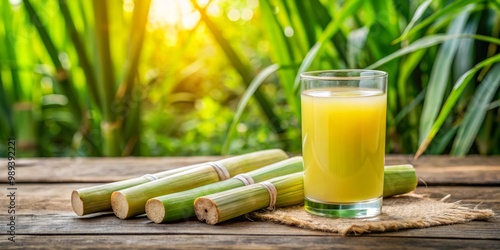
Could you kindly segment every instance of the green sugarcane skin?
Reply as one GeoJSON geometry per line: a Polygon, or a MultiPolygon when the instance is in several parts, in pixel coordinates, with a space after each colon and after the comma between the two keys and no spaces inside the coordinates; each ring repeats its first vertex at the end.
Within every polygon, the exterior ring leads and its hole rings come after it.
{"type": "Polygon", "coordinates": [[[281,161],[289,158],[287,154],[283,150],[279,149],[272,149],[268,150],[264,150],[251,153],[234,157],[223,159],[219,161],[228,171],[231,177],[241,173],[245,173],[267,165],[281,161]]]}
{"type": "MultiPolygon", "coordinates": [[[[269,191],[263,186],[257,183],[252,185],[242,187],[203,197],[212,200],[218,208],[219,214],[219,219],[218,223],[258,210],[269,206],[269,191]]],[[[276,203],[276,207],[282,206],[281,204],[291,205],[303,202],[303,172],[300,172],[274,178],[269,180],[276,188],[278,192],[276,203]],[[286,202],[283,197],[291,199],[291,202],[286,202]]]]}
{"type": "Polygon", "coordinates": [[[234,189],[227,193],[225,192],[221,193],[218,200],[213,200],[217,205],[219,209],[219,223],[257,210],[267,207],[269,203],[269,194],[266,188],[260,185],[251,185],[234,189]],[[229,196],[226,198],[225,196],[229,196]]]}
{"type": "Polygon", "coordinates": [[[251,176],[255,183],[261,182],[269,179],[294,173],[303,171],[303,161],[302,157],[297,156],[263,167],[250,172],[246,173],[247,175],[251,176]]]}
{"type": "MultiPolygon", "coordinates": [[[[149,180],[143,177],[138,177],[130,179],[104,184],[75,190],[83,204],[83,215],[111,210],[111,202],[110,200],[112,192],[124,189],[142,184],[149,182],[149,180]]],[[[180,168],[168,170],[153,174],[157,178],[162,178],[188,170],[199,166],[200,164],[189,166],[180,168]]]]}
{"type": "Polygon", "coordinates": [[[165,215],[161,223],[169,222],[178,220],[185,219],[195,216],[193,208],[193,203],[196,198],[200,196],[206,195],[231,189],[244,186],[244,185],[241,181],[237,179],[232,178],[227,180],[210,184],[196,188],[184,191],[158,197],[152,198],[161,201],[165,209],[165,215]]]}
{"type": "Polygon", "coordinates": [[[183,191],[190,188],[201,186],[219,181],[219,176],[210,164],[194,169],[190,170],[154,181],[118,191],[124,196],[125,196],[129,207],[126,217],[127,219],[135,215],[143,214],[146,211],[144,207],[148,199],[168,193],[173,193],[183,191]]]}
{"type": "MultiPolygon", "coordinates": [[[[182,191],[220,181],[219,177],[214,169],[211,165],[205,165],[157,180],[118,191],[126,198],[128,205],[128,211],[125,218],[129,218],[133,216],[145,213],[145,206],[148,199],[155,197],[182,191]]],[[[219,161],[227,170],[231,176],[250,171],[288,158],[288,156],[283,150],[277,149],[270,149],[224,159],[219,161]]]]}
{"type": "MultiPolygon", "coordinates": [[[[95,186],[74,190],[72,196],[77,196],[81,201],[83,205],[83,209],[82,214],[77,214],[82,216],[88,214],[106,211],[110,211],[112,208],[110,199],[113,192],[116,191],[125,189],[150,182],[151,181],[143,177],[138,177],[130,179],[96,186],[95,186]]],[[[258,151],[254,153],[265,153],[267,157],[264,157],[263,161],[277,161],[288,158],[285,152],[279,149],[271,149],[269,150],[258,151]]],[[[155,177],[159,179],[166,177],[188,170],[202,166],[204,164],[196,164],[180,168],[173,169],[152,174],[155,177]]],[[[238,158],[234,157],[221,160],[221,163],[231,165],[238,164],[238,158]]],[[[248,161],[248,158],[243,160],[248,161]]]]}
{"type": "Polygon", "coordinates": [[[111,204],[110,200],[112,192],[118,190],[142,184],[148,182],[148,180],[142,177],[111,183],[92,187],[79,189],[74,191],[78,193],[79,196],[84,205],[83,210],[83,215],[110,210],[111,210],[111,204]]]}
{"type": "Polygon", "coordinates": [[[276,207],[281,207],[293,205],[302,203],[304,201],[303,178],[303,172],[291,174],[284,178],[276,178],[271,181],[276,188],[278,194],[276,200],[276,207]]]}
{"type": "Polygon", "coordinates": [[[415,189],[418,183],[415,171],[412,165],[406,164],[403,165],[386,166],[384,172],[384,183],[383,196],[388,197],[409,192],[415,189]]]}
{"type": "MultiPolygon", "coordinates": [[[[219,220],[217,223],[233,218],[267,207],[269,203],[269,192],[259,183],[205,196],[200,198],[208,199],[216,204],[219,215],[219,220]]],[[[417,180],[416,174],[414,168],[410,165],[399,165],[397,166],[386,166],[384,173],[384,197],[387,197],[399,194],[403,194],[413,190],[416,186],[417,180]]],[[[267,180],[275,185],[277,192],[276,207],[295,205],[302,203],[304,199],[303,186],[303,172],[300,172],[267,180]]]]}
{"type": "MultiPolygon", "coordinates": [[[[195,216],[193,205],[194,200],[198,197],[236,188],[244,185],[240,180],[232,178],[221,182],[214,183],[177,193],[157,197],[153,198],[161,201],[165,209],[165,214],[162,223],[172,221],[183,219],[195,216]]],[[[303,171],[303,164],[302,157],[294,157],[245,173],[248,175],[256,182],[260,182],[266,180],[276,177],[303,171]]]]}

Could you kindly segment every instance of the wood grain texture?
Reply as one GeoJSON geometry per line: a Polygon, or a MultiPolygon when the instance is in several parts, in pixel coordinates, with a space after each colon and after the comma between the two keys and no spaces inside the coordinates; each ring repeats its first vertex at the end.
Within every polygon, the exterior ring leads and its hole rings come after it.
{"type": "MultiPolygon", "coordinates": [[[[109,182],[122,180],[163,171],[184,166],[221,159],[224,157],[216,156],[200,156],[196,157],[141,157],[105,158],[44,158],[22,159],[16,160],[16,170],[17,182],[36,182],[40,183],[49,182],[109,182]]],[[[7,162],[2,158],[0,165],[5,166],[7,162]]],[[[7,180],[1,179],[2,183],[7,180]]]]}
{"type": "Polygon", "coordinates": [[[1,248],[9,247],[9,249],[51,249],[55,248],[88,249],[192,249],[247,249],[251,250],[262,249],[378,249],[386,250],[393,249],[496,249],[499,241],[493,240],[443,239],[407,238],[381,237],[355,237],[313,236],[288,236],[278,235],[270,236],[222,235],[214,237],[213,235],[96,235],[60,235],[49,237],[44,237],[27,235],[18,237],[17,241],[13,243],[4,241],[0,243],[1,248]]]}
{"type": "MultiPolygon", "coordinates": [[[[241,218],[235,219],[213,226],[194,220],[165,224],[155,224],[146,218],[136,218],[124,221],[120,221],[112,215],[108,214],[95,217],[82,219],[67,215],[19,215],[16,235],[38,235],[43,236],[66,235],[168,235],[176,234],[183,235],[202,235],[209,234],[217,237],[223,235],[264,235],[317,236],[337,236],[332,234],[317,231],[313,231],[266,222],[255,221],[251,222],[241,218]]],[[[500,219],[498,216],[488,221],[475,221],[463,224],[441,226],[419,229],[414,229],[367,235],[371,237],[383,237],[387,236],[402,237],[441,238],[470,239],[485,239],[500,240],[500,219]]],[[[6,231],[0,234],[6,236],[6,231]]]]}
{"type": "MultiPolygon", "coordinates": [[[[459,202],[463,205],[485,209],[491,209],[497,214],[488,221],[477,221],[461,224],[374,234],[367,234],[360,237],[343,237],[321,232],[258,221],[249,221],[243,217],[230,220],[215,226],[207,225],[194,219],[190,219],[166,224],[155,224],[144,216],[126,220],[117,219],[111,212],[89,215],[80,217],[73,213],[70,201],[72,190],[91,186],[105,182],[116,181],[193,164],[221,159],[221,156],[157,158],[79,158],[23,159],[16,161],[16,243],[9,242],[6,230],[0,230],[0,249],[19,249],[36,248],[45,249],[62,248],[85,249],[161,248],[180,249],[298,249],[311,248],[318,249],[345,248],[396,249],[406,248],[429,249],[453,248],[458,249],[496,249],[500,240],[500,157],[487,157],[471,156],[464,158],[457,158],[445,156],[424,156],[415,161],[410,155],[387,156],[386,165],[411,163],[416,167],[418,177],[427,183],[427,187],[421,183],[415,192],[419,194],[426,194],[435,200],[450,195],[446,202],[459,202]]],[[[8,193],[7,186],[3,183],[0,193],[0,207],[7,208],[9,201],[5,198],[8,193]]],[[[7,209],[2,209],[1,215],[6,216],[7,209]]],[[[5,183],[6,178],[0,180],[5,183]]]]}
{"type": "MultiPolygon", "coordinates": [[[[325,233],[307,230],[264,222],[251,222],[242,217],[228,221],[216,226],[207,225],[198,221],[194,218],[166,224],[155,224],[144,216],[126,220],[121,220],[115,217],[111,212],[95,214],[79,217],[71,211],[70,196],[71,190],[80,186],[88,186],[93,184],[66,183],[68,184],[22,184],[18,189],[19,204],[17,212],[17,218],[18,222],[17,233],[24,235],[55,235],[64,234],[79,235],[126,234],[130,235],[165,234],[191,234],[202,235],[208,233],[216,235],[296,235],[300,236],[315,235],[330,235],[325,233]]],[[[497,212],[495,217],[486,222],[482,221],[416,230],[409,230],[380,234],[381,235],[403,236],[441,238],[494,239],[500,240],[500,191],[500,187],[475,187],[446,186],[442,187],[418,187],[415,193],[428,195],[434,199],[440,199],[450,194],[449,202],[455,202],[459,201],[464,205],[486,209],[492,209],[497,212]]],[[[0,189],[0,196],[6,195],[6,190],[0,189]]],[[[0,231],[0,235],[7,233],[0,231]]]]}
{"type": "MultiPolygon", "coordinates": [[[[114,158],[48,158],[20,159],[16,161],[17,169],[16,175],[18,183],[27,182],[47,183],[58,182],[109,182],[127,179],[189,165],[222,159],[222,156],[198,156],[196,157],[148,157],[140,158],[136,157],[114,158]]],[[[463,158],[444,156],[424,156],[416,160],[410,155],[387,155],[386,160],[386,165],[403,164],[411,164],[415,166],[418,177],[428,185],[500,185],[500,156],[485,157],[479,156],[470,156],[463,158]]],[[[1,159],[0,164],[6,166],[5,159],[1,159]]],[[[1,179],[0,182],[6,182],[6,179],[1,179]]]]}
{"type": "MultiPolygon", "coordinates": [[[[29,184],[17,184],[18,214],[67,214],[78,216],[73,213],[71,206],[71,191],[75,189],[96,185],[91,183],[83,183],[29,184]]],[[[418,186],[415,192],[419,194],[427,194],[434,199],[440,199],[448,195],[451,195],[447,201],[452,202],[459,201],[471,204],[475,206],[479,204],[479,208],[486,208],[497,209],[500,213],[500,187],[470,186],[418,186]]],[[[8,194],[6,188],[0,189],[0,196],[4,197],[8,194]]],[[[8,200],[2,200],[4,203],[8,200]]],[[[94,215],[88,215],[91,217],[94,215]]]]}

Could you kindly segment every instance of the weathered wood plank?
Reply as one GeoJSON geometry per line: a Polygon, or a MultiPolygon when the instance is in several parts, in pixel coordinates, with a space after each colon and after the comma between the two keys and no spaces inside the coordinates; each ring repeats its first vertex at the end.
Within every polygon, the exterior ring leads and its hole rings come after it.
{"type": "MultiPolygon", "coordinates": [[[[66,213],[73,214],[70,198],[72,190],[95,185],[87,183],[83,184],[73,183],[67,183],[63,184],[18,184],[16,194],[18,210],[18,214],[64,214],[66,213]]],[[[424,194],[429,194],[431,198],[440,199],[450,194],[449,202],[461,201],[463,204],[468,203],[474,205],[479,205],[479,208],[491,208],[500,210],[500,187],[468,186],[432,186],[428,187],[418,186],[415,193],[424,194]]],[[[0,196],[5,197],[8,193],[8,189],[0,189],[0,196]]]]}
{"type": "MultiPolygon", "coordinates": [[[[466,158],[456,158],[445,156],[426,156],[414,161],[410,155],[387,156],[387,165],[410,163],[416,167],[418,176],[431,186],[419,186],[416,193],[429,194],[431,198],[439,199],[450,194],[449,202],[459,201],[465,205],[493,209],[496,213],[495,217],[488,221],[474,221],[469,223],[384,233],[370,234],[359,237],[342,237],[321,232],[313,231],[258,221],[251,222],[243,218],[234,219],[215,226],[206,225],[193,219],[169,224],[153,224],[145,216],[128,220],[119,220],[110,213],[93,214],[81,218],[73,214],[70,203],[71,190],[106,182],[115,181],[198,163],[220,159],[220,156],[162,158],[77,158],[23,159],[17,160],[16,179],[16,243],[9,242],[6,230],[0,231],[0,235],[5,238],[0,244],[0,249],[11,248],[93,248],[104,249],[129,247],[136,248],[165,248],[184,249],[188,248],[219,249],[260,249],[283,248],[289,249],[320,248],[404,248],[410,246],[417,248],[461,248],[492,249],[497,248],[500,236],[500,157],[488,157],[470,156],[466,158]]],[[[0,206],[7,208],[9,200],[3,198],[0,206]]],[[[4,187],[0,192],[0,196],[6,197],[8,190],[4,187]]],[[[0,165],[6,165],[4,161],[0,160],[0,165]]]]}
{"type": "MultiPolygon", "coordinates": [[[[153,173],[188,165],[220,159],[220,156],[203,156],[199,157],[178,157],[136,158],[132,157],[122,158],[45,158],[23,159],[17,160],[17,167],[16,177],[18,182],[111,182],[136,177],[149,173],[153,173]]],[[[411,163],[416,167],[418,177],[430,185],[500,185],[500,157],[496,156],[487,157],[477,156],[470,156],[463,158],[444,156],[425,156],[415,160],[409,155],[387,155],[386,160],[387,165],[411,163]]],[[[0,165],[6,165],[3,159],[0,165]]],[[[6,182],[2,178],[0,182],[6,182]]]]}
{"type": "Polygon", "coordinates": [[[46,248],[44,249],[59,248],[84,249],[90,248],[95,249],[121,249],[125,248],[140,249],[258,249],[353,249],[442,249],[496,249],[499,241],[493,240],[438,239],[414,238],[374,237],[360,237],[290,236],[268,236],[220,235],[215,236],[211,235],[106,235],[84,235],[72,236],[61,235],[48,237],[44,236],[19,235],[15,243],[4,241],[0,242],[0,247],[4,248],[15,249],[46,248]]]}
{"type": "MultiPolygon", "coordinates": [[[[72,212],[70,202],[70,193],[72,189],[93,184],[86,184],[66,183],[68,184],[19,184],[18,193],[17,221],[16,232],[20,235],[58,235],[62,234],[81,235],[124,234],[133,235],[166,234],[192,234],[201,235],[205,234],[224,235],[295,235],[300,236],[317,235],[330,235],[325,233],[306,230],[264,222],[251,222],[242,218],[234,219],[217,226],[212,226],[199,222],[194,219],[168,224],[154,224],[144,217],[127,220],[120,220],[110,213],[104,213],[79,217],[72,212]]],[[[416,192],[422,194],[429,194],[431,198],[439,199],[451,193],[450,202],[461,200],[461,204],[467,204],[484,209],[488,208],[498,212],[496,217],[487,222],[473,222],[462,224],[414,230],[405,230],[382,234],[372,234],[377,237],[388,235],[395,237],[417,237],[440,238],[500,239],[500,192],[500,187],[463,187],[448,186],[444,187],[419,187],[416,192]]],[[[6,195],[6,190],[0,189],[0,196],[6,195]]],[[[0,230],[0,234],[7,234],[0,230]]]]}
{"type": "MultiPolygon", "coordinates": [[[[16,180],[18,183],[27,182],[36,182],[40,183],[49,182],[108,182],[121,180],[158,172],[164,171],[175,168],[221,159],[223,157],[217,156],[199,156],[195,157],[149,157],[95,158],[43,158],[21,159],[16,160],[16,180]]],[[[0,166],[7,166],[4,158],[0,162],[0,166]]],[[[1,179],[2,183],[7,180],[1,179]]]]}
{"type": "MultiPolygon", "coordinates": [[[[113,235],[117,234],[136,235],[174,235],[178,234],[195,235],[239,235],[284,235],[305,236],[334,235],[322,232],[308,230],[266,222],[256,221],[251,222],[241,218],[231,220],[216,226],[208,225],[193,219],[188,221],[165,224],[154,224],[146,218],[138,218],[122,221],[111,215],[81,219],[68,215],[22,215],[16,218],[16,235],[113,235]]],[[[412,229],[366,235],[373,237],[383,237],[387,236],[396,237],[441,238],[472,239],[485,239],[500,240],[500,218],[496,217],[490,221],[475,221],[462,224],[448,225],[419,229],[412,229]]],[[[7,232],[1,232],[0,235],[6,236],[7,232]]]]}

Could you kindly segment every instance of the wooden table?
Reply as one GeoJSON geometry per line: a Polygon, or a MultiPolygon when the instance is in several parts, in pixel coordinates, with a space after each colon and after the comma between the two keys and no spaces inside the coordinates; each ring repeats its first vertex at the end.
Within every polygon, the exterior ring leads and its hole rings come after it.
{"type": "MultiPolygon", "coordinates": [[[[488,221],[474,221],[469,223],[410,230],[345,237],[264,222],[248,221],[243,218],[234,219],[216,226],[207,225],[194,219],[168,224],[154,224],[145,217],[141,217],[128,220],[119,220],[111,212],[81,217],[76,216],[71,209],[70,196],[72,190],[97,184],[125,179],[187,165],[219,159],[221,157],[120,158],[87,158],[17,159],[15,176],[17,183],[13,186],[6,184],[7,168],[3,167],[1,195],[2,224],[0,249],[13,248],[25,249],[30,248],[95,248],[99,249],[132,247],[144,249],[149,248],[202,249],[211,248],[259,249],[280,248],[313,249],[320,248],[378,248],[389,249],[412,248],[471,248],[500,249],[500,157],[484,157],[472,156],[465,158],[453,158],[442,156],[425,156],[414,162],[410,156],[387,156],[386,164],[412,163],[415,167],[419,178],[425,181],[427,187],[421,183],[415,192],[430,194],[431,198],[439,199],[451,193],[450,202],[458,201],[485,209],[492,209],[497,215],[488,221]],[[12,222],[7,215],[11,191],[15,193],[15,213],[15,242],[9,241],[8,224],[12,222]]],[[[1,159],[1,166],[6,166],[6,159],[1,159]]]]}

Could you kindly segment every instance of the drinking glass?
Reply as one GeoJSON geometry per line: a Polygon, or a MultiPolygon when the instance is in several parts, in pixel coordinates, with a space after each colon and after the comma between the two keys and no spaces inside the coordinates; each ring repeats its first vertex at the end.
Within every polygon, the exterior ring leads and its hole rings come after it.
{"type": "Polygon", "coordinates": [[[333,70],[306,72],[301,74],[302,150],[304,162],[304,178],[305,210],[313,214],[330,217],[362,218],[375,216],[381,213],[384,175],[386,118],[386,95],[387,73],[382,71],[350,69],[352,70],[333,70]]]}

